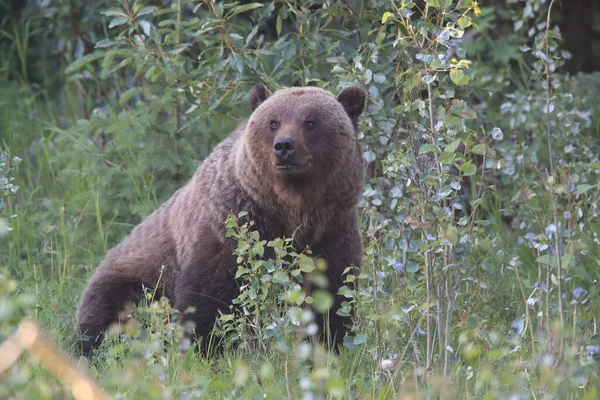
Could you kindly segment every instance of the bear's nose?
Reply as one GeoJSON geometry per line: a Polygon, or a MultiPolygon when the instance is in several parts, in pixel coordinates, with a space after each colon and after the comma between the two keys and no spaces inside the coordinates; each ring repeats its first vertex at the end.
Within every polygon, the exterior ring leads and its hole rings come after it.
{"type": "Polygon", "coordinates": [[[296,148],[294,139],[290,138],[280,138],[275,142],[274,147],[274,153],[278,160],[285,160],[290,157],[294,154],[296,148]]]}

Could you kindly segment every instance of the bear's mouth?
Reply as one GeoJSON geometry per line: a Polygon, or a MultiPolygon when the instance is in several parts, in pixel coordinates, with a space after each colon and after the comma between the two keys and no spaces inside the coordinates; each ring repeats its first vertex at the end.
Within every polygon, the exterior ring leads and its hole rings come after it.
{"type": "Polygon", "coordinates": [[[281,173],[285,175],[290,174],[292,174],[298,171],[302,168],[302,166],[298,164],[286,163],[277,163],[276,166],[277,170],[281,173]]]}

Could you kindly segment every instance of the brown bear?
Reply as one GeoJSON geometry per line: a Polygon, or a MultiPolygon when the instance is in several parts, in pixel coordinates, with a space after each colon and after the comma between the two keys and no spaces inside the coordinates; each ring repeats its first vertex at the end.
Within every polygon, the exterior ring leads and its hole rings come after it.
{"type": "Polygon", "coordinates": [[[357,204],[364,185],[365,166],[357,138],[357,121],[364,108],[365,92],[357,87],[347,87],[337,97],[328,91],[313,87],[281,89],[272,94],[265,86],[258,84],[250,92],[251,117],[213,150],[188,183],[141,223],[118,245],[110,251],[92,277],[83,294],[77,316],[80,333],[84,335],[82,350],[86,355],[101,342],[103,333],[111,323],[118,322],[118,315],[127,303],[140,301],[143,286],[158,288],[169,298],[176,309],[185,310],[192,306],[196,310],[188,316],[195,324],[196,335],[205,337],[210,331],[220,308],[226,310],[237,295],[235,241],[226,237],[225,220],[229,214],[245,211],[262,239],[269,240],[294,234],[294,246],[299,249],[309,246],[313,255],[327,261],[328,290],[336,297],[329,319],[330,334],[337,348],[342,342],[349,319],[336,314],[343,299],[337,293],[343,281],[342,272],[348,267],[360,268],[362,248],[359,233],[357,204]]]}

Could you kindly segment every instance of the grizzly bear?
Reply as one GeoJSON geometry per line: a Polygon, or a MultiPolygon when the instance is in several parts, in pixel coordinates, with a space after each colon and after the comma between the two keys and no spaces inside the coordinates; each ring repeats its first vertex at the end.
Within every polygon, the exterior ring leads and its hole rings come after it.
{"type": "MultiPolygon", "coordinates": [[[[359,232],[357,203],[363,189],[365,168],[357,137],[358,118],[364,109],[365,92],[357,87],[347,87],[337,97],[328,91],[313,87],[281,89],[272,94],[263,84],[256,84],[248,95],[252,114],[205,159],[190,181],[140,224],[118,245],[110,251],[92,277],[83,294],[77,315],[79,330],[84,337],[81,350],[86,354],[99,345],[108,326],[118,321],[118,315],[125,305],[142,299],[142,285],[160,289],[178,310],[195,309],[187,318],[194,322],[196,335],[201,337],[209,334],[220,309],[225,311],[239,292],[236,274],[235,240],[226,237],[225,219],[244,210],[263,240],[271,240],[281,237],[293,237],[296,249],[310,248],[313,256],[324,259],[327,265],[328,290],[336,298],[328,318],[331,337],[336,348],[341,344],[350,320],[335,313],[344,299],[337,293],[342,284],[344,270],[349,267],[360,268],[362,248],[359,232]]],[[[324,333],[323,318],[319,318],[320,330],[324,333]]]]}

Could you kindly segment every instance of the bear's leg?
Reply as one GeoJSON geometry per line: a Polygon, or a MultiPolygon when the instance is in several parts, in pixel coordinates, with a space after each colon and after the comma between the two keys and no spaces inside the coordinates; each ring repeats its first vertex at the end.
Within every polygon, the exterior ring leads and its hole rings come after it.
{"type": "Polygon", "coordinates": [[[84,337],[81,342],[81,353],[89,357],[92,350],[100,345],[106,330],[111,324],[119,321],[119,313],[130,303],[138,303],[142,296],[142,282],[125,277],[106,269],[100,268],[94,274],[86,288],[82,297],[77,317],[78,321],[79,331],[84,337]]]}
{"type": "MultiPolygon", "coordinates": [[[[362,254],[362,246],[357,224],[349,224],[351,225],[340,224],[340,226],[352,226],[348,230],[329,235],[316,247],[313,252],[316,256],[325,260],[327,264],[326,276],[328,281],[328,290],[334,297],[334,303],[328,314],[317,317],[317,322],[323,335],[329,335],[330,342],[336,351],[342,346],[344,337],[347,331],[347,327],[352,323],[351,317],[336,315],[343,301],[348,301],[348,299],[338,294],[339,289],[344,285],[344,279],[343,272],[349,267],[353,267],[357,270],[349,273],[357,275],[361,264],[362,254]],[[329,333],[324,329],[328,321],[329,333]]],[[[354,283],[348,283],[349,289],[354,289],[354,283]]]]}
{"type": "Polygon", "coordinates": [[[183,314],[182,321],[192,321],[195,325],[195,336],[203,339],[202,348],[207,349],[207,339],[213,327],[219,310],[228,311],[232,301],[239,294],[234,275],[224,266],[215,267],[213,272],[205,270],[201,272],[196,268],[185,268],[177,278],[174,290],[175,296],[174,307],[184,313],[188,308],[193,307],[195,311],[183,314]]]}

